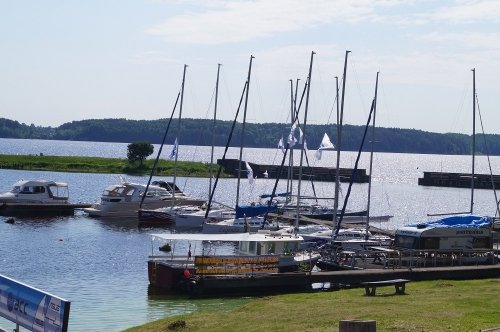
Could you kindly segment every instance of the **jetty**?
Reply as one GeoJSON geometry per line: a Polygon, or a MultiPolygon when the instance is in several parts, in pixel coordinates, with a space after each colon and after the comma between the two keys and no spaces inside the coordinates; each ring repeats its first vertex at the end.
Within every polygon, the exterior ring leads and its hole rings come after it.
{"type": "MultiPolygon", "coordinates": [[[[418,179],[418,185],[425,186],[453,187],[458,188],[471,188],[472,176],[470,173],[459,173],[437,172],[424,172],[423,177],[418,179]]],[[[478,174],[474,174],[474,188],[479,189],[493,189],[493,184],[495,188],[500,188],[500,175],[478,174]]]]}
{"type": "Polygon", "coordinates": [[[262,274],[256,274],[250,277],[242,275],[211,275],[191,277],[189,285],[185,291],[191,296],[198,297],[225,294],[239,294],[243,292],[253,294],[257,292],[287,292],[308,291],[312,290],[314,285],[319,285],[319,289],[328,289],[332,290],[342,288],[364,287],[362,283],[386,280],[402,279],[416,281],[435,280],[439,279],[450,280],[460,280],[490,278],[497,278],[500,274],[500,264],[492,265],[457,266],[437,267],[425,267],[401,269],[386,268],[355,270],[308,272],[297,272],[262,274]]]}
{"type": "Polygon", "coordinates": [[[29,203],[0,203],[0,216],[70,216],[74,214],[75,209],[81,209],[90,207],[92,204],[81,203],[71,204],[73,203],[63,204],[29,203]]]}
{"type": "MultiPolygon", "coordinates": [[[[336,176],[336,169],[329,167],[302,166],[302,175],[303,179],[318,181],[335,182],[336,176]]],[[[261,178],[277,178],[279,174],[280,165],[260,164],[249,162],[248,163],[252,169],[254,177],[261,178]]],[[[238,175],[238,170],[241,169],[241,174],[246,175],[247,170],[245,161],[240,161],[237,159],[218,159],[217,164],[223,167],[224,172],[237,177],[238,175]]],[[[354,173],[354,183],[368,183],[371,177],[366,173],[366,169],[357,169],[354,173]]],[[[281,179],[286,179],[288,176],[289,169],[291,169],[292,179],[299,179],[299,166],[284,166],[280,176],[281,179]]],[[[339,168],[340,182],[349,182],[350,178],[353,173],[354,169],[348,168],[339,168]]]]}

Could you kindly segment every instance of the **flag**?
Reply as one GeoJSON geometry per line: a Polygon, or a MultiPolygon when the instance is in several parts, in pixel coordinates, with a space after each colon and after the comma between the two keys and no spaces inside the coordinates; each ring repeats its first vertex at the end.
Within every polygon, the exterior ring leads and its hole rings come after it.
{"type": "Polygon", "coordinates": [[[299,126],[299,139],[298,143],[301,144],[303,144],[303,132],[299,126]]]}
{"type": "Polygon", "coordinates": [[[176,137],[174,144],[174,145],[170,154],[167,158],[171,160],[174,159],[177,154],[178,145],[178,141],[176,137]]]}
{"type": "Polygon", "coordinates": [[[324,150],[334,150],[335,148],[335,147],[331,142],[327,134],[325,133],[322,140],[320,145],[315,155],[317,160],[321,160],[322,152],[324,150]]]}
{"type": "Polygon", "coordinates": [[[297,139],[295,138],[294,134],[297,124],[295,123],[294,122],[291,128],[290,132],[288,136],[287,142],[290,148],[291,148],[297,143],[297,139]]]}
{"type": "Polygon", "coordinates": [[[281,149],[282,152],[285,153],[284,146],[283,137],[281,137],[278,144],[278,149],[281,149]]]}
{"type": "Polygon", "coordinates": [[[245,163],[247,171],[247,175],[250,185],[253,185],[254,182],[253,171],[249,164],[245,160],[245,163]]]}

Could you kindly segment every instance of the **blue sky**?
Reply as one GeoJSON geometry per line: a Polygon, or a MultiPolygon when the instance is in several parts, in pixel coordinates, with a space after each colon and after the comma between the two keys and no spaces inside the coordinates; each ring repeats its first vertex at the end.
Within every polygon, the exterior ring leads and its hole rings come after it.
{"type": "Polygon", "coordinates": [[[308,0],[171,1],[161,0],[44,0],[1,0],[0,5],[0,34],[2,49],[0,53],[0,116],[29,124],[55,126],[75,120],[98,118],[159,119],[169,116],[181,84],[183,65],[188,64],[183,117],[211,118],[217,64],[222,63],[218,118],[229,120],[233,118],[247,73],[250,55],[254,55],[247,118],[249,122],[288,122],[290,79],[306,80],[311,51],[316,52],[313,67],[308,123],[319,124],[332,123],[334,117],[335,76],[342,76],[345,50],[350,50],[346,83],[345,122],[358,125],[365,123],[374,90],[376,72],[380,71],[377,124],[384,127],[412,128],[438,132],[471,132],[472,68],[476,68],[477,92],[486,133],[500,133],[498,106],[500,102],[500,2],[492,0],[381,0],[308,0]]]}

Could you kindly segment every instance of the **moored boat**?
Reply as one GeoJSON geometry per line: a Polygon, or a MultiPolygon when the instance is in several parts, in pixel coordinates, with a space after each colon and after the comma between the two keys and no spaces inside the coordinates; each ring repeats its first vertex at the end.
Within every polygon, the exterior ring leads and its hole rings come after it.
{"type": "Polygon", "coordinates": [[[146,190],[146,185],[134,183],[126,182],[125,183],[112,185],[106,188],[102,194],[100,200],[95,203],[89,208],[84,209],[90,216],[97,217],[136,217],[138,213],[142,198],[145,194],[143,205],[144,209],[154,209],[178,205],[202,205],[204,201],[184,195],[176,186],[175,200],[171,191],[163,187],[152,185],[146,190]]]}
{"type": "Polygon", "coordinates": [[[72,215],[75,208],[81,208],[90,206],[90,204],[73,204],[69,202],[69,193],[68,184],[63,182],[58,182],[46,180],[20,180],[14,184],[13,188],[8,192],[0,194],[0,215],[36,215],[40,214],[47,215],[72,215]]]}
{"type": "MultiPolygon", "coordinates": [[[[152,237],[168,241],[188,241],[189,243],[197,241],[215,241],[238,242],[238,247],[236,255],[208,255],[203,252],[199,255],[192,256],[190,244],[189,251],[185,251],[182,256],[176,256],[174,251],[166,255],[157,256],[150,256],[148,262],[148,274],[150,284],[156,286],[173,290],[182,290],[192,277],[204,278],[202,276],[227,275],[239,276],[247,278],[264,273],[276,273],[303,270],[311,270],[320,257],[319,253],[301,251],[299,247],[303,240],[300,236],[267,231],[262,231],[254,233],[223,234],[152,234],[152,237]]],[[[175,251],[175,245],[170,245],[171,250],[175,251]]]]}

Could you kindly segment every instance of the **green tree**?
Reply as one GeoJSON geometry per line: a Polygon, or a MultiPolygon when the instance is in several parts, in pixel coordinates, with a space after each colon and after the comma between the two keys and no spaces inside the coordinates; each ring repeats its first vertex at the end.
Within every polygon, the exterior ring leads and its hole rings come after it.
{"type": "Polygon", "coordinates": [[[140,167],[143,167],[143,162],[148,156],[152,154],[154,150],[154,146],[150,142],[146,141],[136,141],[128,144],[127,149],[127,157],[129,162],[133,164],[136,160],[140,162],[140,167]]]}

